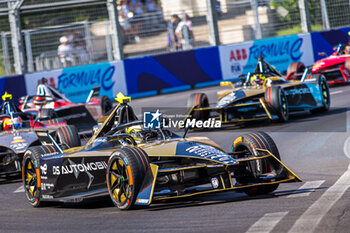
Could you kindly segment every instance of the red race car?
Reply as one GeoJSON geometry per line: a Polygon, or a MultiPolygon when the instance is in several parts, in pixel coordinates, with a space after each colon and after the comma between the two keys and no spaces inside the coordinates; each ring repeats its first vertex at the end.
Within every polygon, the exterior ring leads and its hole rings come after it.
{"type": "Polygon", "coordinates": [[[24,112],[30,113],[34,116],[49,119],[63,118],[69,125],[75,125],[79,131],[90,130],[93,126],[97,124],[97,120],[101,118],[105,114],[113,107],[112,103],[107,96],[99,96],[100,87],[93,88],[88,97],[86,103],[72,103],[65,95],[55,88],[49,85],[48,84],[46,79],[42,79],[37,86],[37,95],[33,96],[25,96],[20,98],[20,109],[24,112]]]}
{"type": "MultiPolygon", "coordinates": [[[[82,145],[76,127],[69,125],[62,119],[57,118],[52,120],[45,120],[35,116],[30,113],[22,112],[15,104],[12,100],[12,95],[6,92],[2,97],[2,102],[0,102],[0,176],[7,176],[20,173],[21,169],[21,162],[25,151],[32,146],[44,145],[39,139],[41,132],[35,132],[39,129],[42,133],[47,133],[61,144],[67,149],[71,147],[76,147],[82,145]]],[[[53,146],[43,146],[43,148],[48,148],[52,151],[53,146]]]]}
{"type": "MultiPolygon", "coordinates": [[[[320,73],[326,77],[328,85],[329,84],[347,83],[350,82],[350,45],[339,44],[331,56],[322,59],[314,63],[312,67],[312,74],[320,73]]],[[[305,70],[305,65],[300,62],[291,63],[288,67],[287,72],[287,79],[292,80],[300,80],[305,70]]],[[[326,56],[326,53],[322,52],[318,56],[326,56]]]]}

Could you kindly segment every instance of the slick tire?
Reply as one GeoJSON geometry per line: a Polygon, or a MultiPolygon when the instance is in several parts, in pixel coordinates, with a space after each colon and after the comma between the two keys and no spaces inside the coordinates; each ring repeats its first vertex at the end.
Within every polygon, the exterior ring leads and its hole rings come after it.
{"type": "Polygon", "coordinates": [[[34,207],[40,207],[44,204],[41,200],[41,190],[40,167],[40,158],[42,154],[48,153],[44,147],[45,146],[34,146],[36,147],[31,147],[25,152],[24,157],[22,163],[23,168],[22,171],[22,178],[24,186],[25,193],[28,200],[30,204],[34,207]]]}
{"type": "Polygon", "coordinates": [[[345,69],[350,73],[350,57],[346,58],[344,65],[345,69]]]}
{"type": "Polygon", "coordinates": [[[40,114],[39,115],[44,118],[51,119],[56,118],[57,116],[54,110],[49,108],[44,108],[40,110],[40,114]]]}
{"type": "Polygon", "coordinates": [[[134,208],[134,204],[142,184],[147,171],[150,168],[148,156],[145,151],[140,148],[136,147],[124,147],[113,152],[110,158],[107,171],[107,185],[110,196],[113,203],[121,210],[126,210],[134,208]]]}
{"type": "MultiPolygon", "coordinates": [[[[248,158],[258,156],[253,148],[258,148],[270,151],[277,159],[281,160],[277,147],[272,138],[267,134],[263,132],[258,131],[243,135],[237,138],[233,143],[232,149],[234,153],[234,159],[243,158],[248,158]]],[[[255,160],[247,162],[242,162],[239,166],[239,168],[235,171],[236,181],[241,185],[258,182],[258,177],[265,173],[271,173],[276,174],[277,177],[282,174],[284,170],[283,166],[274,159],[270,157],[265,159],[255,160]]],[[[274,191],[278,188],[279,184],[261,185],[244,189],[243,190],[246,194],[251,195],[261,195],[270,193],[274,191]]]]}
{"type": "Polygon", "coordinates": [[[318,83],[320,91],[320,93],[323,105],[322,107],[310,110],[311,113],[318,113],[325,112],[329,110],[331,101],[330,96],[330,92],[329,87],[326,80],[324,76],[320,74],[315,74],[314,77],[315,80],[316,78],[316,83],[318,83]]]}
{"type": "Polygon", "coordinates": [[[265,100],[269,109],[270,109],[272,114],[277,116],[277,122],[284,122],[288,121],[289,117],[289,113],[288,106],[287,98],[285,94],[283,89],[279,86],[272,86],[274,87],[270,87],[266,88],[265,95],[265,100]]]}
{"type": "Polygon", "coordinates": [[[73,125],[66,125],[68,126],[63,126],[58,129],[57,130],[55,134],[55,140],[60,144],[64,146],[64,149],[72,148],[73,147],[77,147],[81,146],[80,136],[79,136],[77,128],[73,125]]]}
{"type": "MultiPolygon", "coordinates": [[[[193,109],[200,108],[209,107],[209,101],[207,95],[204,93],[192,93],[187,102],[187,106],[189,109],[193,107],[195,108],[193,109]]],[[[205,121],[209,119],[210,112],[208,111],[192,111],[192,115],[191,119],[202,120],[200,121],[205,121]]]]}
{"type": "Polygon", "coordinates": [[[304,72],[305,68],[305,65],[303,63],[299,62],[293,62],[295,63],[290,63],[287,69],[287,76],[292,73],[294,73],[293,77],[296,77],[295,74],[299,74],[303,72],[304,72]]]}

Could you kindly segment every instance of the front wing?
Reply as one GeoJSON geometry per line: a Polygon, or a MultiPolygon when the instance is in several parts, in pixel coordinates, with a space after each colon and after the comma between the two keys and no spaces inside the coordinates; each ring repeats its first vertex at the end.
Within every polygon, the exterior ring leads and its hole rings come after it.
{"type": "Polygon", "coordinates": [[[199,195],[234,190],[238,192],[245,189],[265,185],[271,185],[279,183],[294,182],[302,182],[302,180],[268,150],[260,149],[256,148],[257,151],[264,154],[263,156],[247,158],[237,159],[237,161],[241,163],[267,158],[272,158],[282,166],[284,170],[279,177],[266,177],[261,179],[261,182],[236,185],[232,182],[232,174],[228,167],[233,165],[226,166],[223,173],[218,176],[210,177],[213,184],[213,179],[217,182],[215,186],[213,185],[204,187],[190,188],[184,190],[180,193],[173,192],[169,192],[169,190],[165,190],[155,193],[157,175],[158,177],[160,173],[168,172],[168,173],[186,170],[197,169],[210,166],[212,165],[204,165],[172,169],[160,170],[158,166],[154,164],[151,165],[146,174],[145,178],[134,205],[149,205],[154,202],[165,200],[189,197],[199,195]]]}

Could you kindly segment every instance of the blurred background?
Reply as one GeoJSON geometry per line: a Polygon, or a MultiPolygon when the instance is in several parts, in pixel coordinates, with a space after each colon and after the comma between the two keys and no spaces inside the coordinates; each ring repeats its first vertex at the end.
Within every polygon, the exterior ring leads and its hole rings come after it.
{"type": "Polygon", "coordinates": [[[334,28],[350,25],[350,15],[349,0],[208,0],[84,0],[0,0],[0,32],[1,36],[0,51],[0,76],[18,73],[24,73],[110,61],[122,58],[128,58],[172,52],[221,44],[229,44],[258,39],[334,28]],[[71,53],[71,61],[66,64],[59,55],[59,48],[62,44],[71,53]],[[214,23],[218,28],[216,44],[210,40],[211,36],[210,23],[214,23]],[[119,25],[118,31],[113,25],[119,25]],[[120,49],[116,57],[116,49],[120,49]],[[215,16],[211,15],[214,11],[215,16]]]}

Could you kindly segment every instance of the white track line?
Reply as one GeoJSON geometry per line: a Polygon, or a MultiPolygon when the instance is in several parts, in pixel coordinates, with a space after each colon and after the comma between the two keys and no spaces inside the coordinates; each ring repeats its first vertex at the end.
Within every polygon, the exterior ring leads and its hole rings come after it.
{"type": "Polygon", "coordinates": [[[265,215],[256,222],[248,229],[247,233],[258,233],[256,232],[263,233],[268,233],[272,231],[274,227],[278,224],[283,217],[288,214],[288,211],[286,212],[266,213],[265,215]]]}
{"type": "Polygon", "coordinates": [[[342,196],[345,192],[350,186],[350,164],[348,170],[338,179],[336,183],[332,186],[315,202],[301,215],[290,230],[289,233],[297,233],[301,232],[306,233],[312,233],[316,228],[322,219],[332,207],[342,196]]]}
{"type": "Polygon", "coordinates": [[[339,91],[330,92],[330,95],[333,95],[342,93],[344,91],[339,90],[339,91]]]}
{"type": "Polygon", "coordinates": [[[314,192],[316,188],[320,187],[325,181],[326,180],[320,180],[316,181],[309,181],[304,183],[299,189],[294,191],[292,194],[287,196],[287,198],[302,197],[308,196],[313,192],[314,192]]]}
{"type": "Polygon", "coordinates": [[[13,192],[15,193],[24,192],[24,186],[22,185],[13,192]]]}

